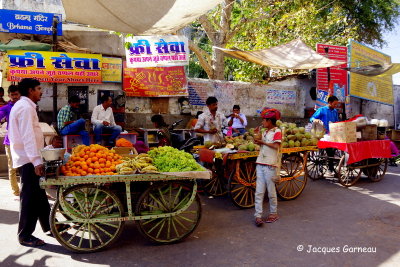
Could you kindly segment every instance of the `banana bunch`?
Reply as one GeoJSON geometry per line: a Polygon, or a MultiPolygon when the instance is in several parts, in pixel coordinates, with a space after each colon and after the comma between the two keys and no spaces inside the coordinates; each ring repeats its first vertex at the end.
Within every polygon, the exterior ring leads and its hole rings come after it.
{"type": "Polygon", "coordinates": [[[152,164],[153,162],[152,158],[147,154],[143,153],[144,154],[140,154],[133,158],[124,158],[122,159],[124,162],[116,166],[116,169],[119,174],[130,174],[138,172],[141,173],[157,173],[158,171],[156,167],[152,164]]]}

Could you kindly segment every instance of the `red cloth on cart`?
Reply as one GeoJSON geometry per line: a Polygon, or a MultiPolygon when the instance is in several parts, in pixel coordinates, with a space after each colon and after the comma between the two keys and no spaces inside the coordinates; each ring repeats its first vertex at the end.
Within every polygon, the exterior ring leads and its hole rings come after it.
{"type": "Polygon", "coordinates": [[[200,149],[199,152],[199,158],[201,162],[208,163],[213,163],[214,156],[216,152],[212,150],[206,149],[200,149]]]}
{"type": "Polygon", "coordinates": [[[331,148],[335,148],[346,152],[350,155],[347,163],[350,164],[366,159],[371,158],[391,158],[390,140],[373,140],[371,141],[364,141],[352,143],[343,143],[323,141],[318,141],[318,148],[322,149],[331,148]]]}

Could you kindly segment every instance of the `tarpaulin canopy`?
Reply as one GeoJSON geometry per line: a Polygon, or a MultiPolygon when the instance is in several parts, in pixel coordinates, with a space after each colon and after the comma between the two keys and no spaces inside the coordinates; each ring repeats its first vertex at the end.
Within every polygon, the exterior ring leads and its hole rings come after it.
{"type": "Polygon", "coordinates": [[[66,20],[89,25],[94,27],[127,33],[146,35],[168,34],[176,31],[197,19],[200,16],[217,5],[222,0],[126,0],[62,0],[66,13],[66,20]]]}
{"type": "Polygon", "coordinates": [[[400,72],[400,63],[394,63],[392,64],[382,64],[384,65],[378,64],[369,65],[361,67],[342,68],[344,69],[354,73],[366,76],[382,77],[389,76],[393,75],[399,72],[400,72]]]}
{"type": "Polygon", "coordinates": [[[49,44],[43,43],[26,40],[13,39],[13,40],[6,44],[0,43],[0,51],[17,50],[22,50],[41,51],[50,51],[53,47],[49,44]]]}
{"type": "Polygon", "coordinates": [[[338,65],[345,64],[346,62],[334,60],[330,59],[319,54],[308,46],[299,38],[288,43],[267,49],[251,51],[244,51],[237,49],[227,49],[216,47],[215,48],[222,50],[227,54],[235,58],[278,69],[304,69],[325,68],[338,65]]]}

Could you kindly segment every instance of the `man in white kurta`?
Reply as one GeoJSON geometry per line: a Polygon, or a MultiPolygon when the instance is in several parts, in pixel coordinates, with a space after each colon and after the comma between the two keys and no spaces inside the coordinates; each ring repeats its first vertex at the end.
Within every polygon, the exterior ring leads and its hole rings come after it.
{"type": "Polygon", "coordinates": [[[37,238],[32,235],[35,230],[38,219],[44,232],[48,232],[50,229],[49,221],[50,207],[45,190],[41,189],[39,185],[39,179],[44,173],[44,168],[40,151],[44,146],[44,138],[39,123],[38,117],[36,111],[36,104],[41,98],[41,91],[40,82],[34,79],[27,78],[22,80],[19,84],[21,98],[13,107],[10,114],[9,134],[10,146],[14,168],[18,168],[21,179],[20,204],[20,210],[18,232],[18,238],[21,245],[33,247],[45,245],[44,241],[37,238]]]}

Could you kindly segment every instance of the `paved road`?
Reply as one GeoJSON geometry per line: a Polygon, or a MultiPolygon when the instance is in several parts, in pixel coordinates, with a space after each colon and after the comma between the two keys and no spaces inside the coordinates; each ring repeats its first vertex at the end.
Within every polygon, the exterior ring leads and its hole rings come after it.
{"type": "Polygon", "coordinates": [[[302,195],[294,201],[279,202],[279,210],[281,218],[278,222],[257,228],[253,225],[252,210],[237,210],[228,198],[211,199],[203,196],[203,218],[195,233],[180,244],[159,246],[151,244],[139,234],[133,223],[128,223],[120,240],[111,248],[103,252],[92,254],[76,254],[66,251],[53,239],[44,235],[38,226],[35,235],[49,243],[41,249],[26,248],[19,245],[16,238],[18,215],[18,203],[10,193],[8,181],[0,178],[0,266],[253,266],[399,266],[400,262],[400,168],[390,168],[385,178],[380,183],[371,183],[365,178],[349,190],[327,180],[309,181],[302,195]],[[366,247],[377,251],[368,253],[351,252],[352,247],[366,247]]]}

